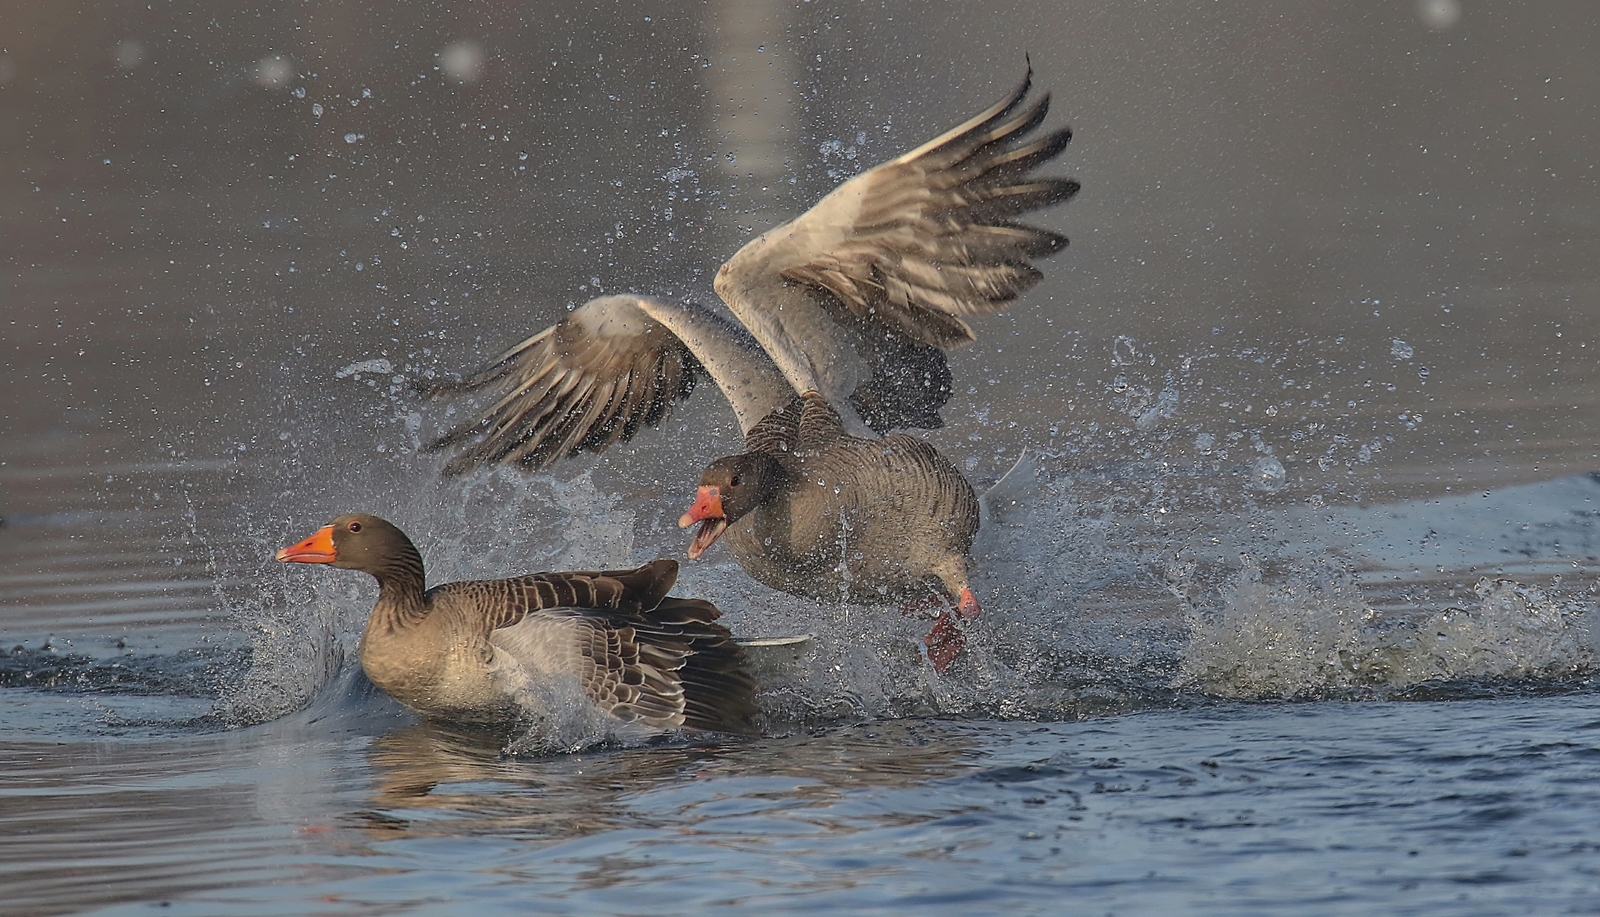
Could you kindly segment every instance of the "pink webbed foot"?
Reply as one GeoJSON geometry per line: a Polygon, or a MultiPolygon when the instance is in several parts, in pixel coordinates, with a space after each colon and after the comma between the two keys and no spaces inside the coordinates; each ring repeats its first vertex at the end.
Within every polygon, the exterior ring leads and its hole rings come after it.
{"type": "Polygon", "coordinates": [[[954,611],[945,603],[949,600],[938,600],[909,604],[902,609],[904,614],[925,613],[933,607],[941,608],[934,625],[924,639],[923,644],[936,672],[942,674],[964,649],[965,641],[962,622],[974,621],[980,614],[981,609],[970,588],[962,587],[954,611]]]}
{"type": "Polygon", "coordinates": [[[939,616],[935,624],[923,641],[929,659],[936,673],[942,674],[961,653],[965,645],[964,633],[957,618],[948,611],[939,616]]]}

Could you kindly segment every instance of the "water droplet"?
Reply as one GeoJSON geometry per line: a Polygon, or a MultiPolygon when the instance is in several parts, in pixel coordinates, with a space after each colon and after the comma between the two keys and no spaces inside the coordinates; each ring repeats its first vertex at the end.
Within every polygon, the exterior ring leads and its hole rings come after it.
{"type": "Polygon", "coordinates": [[[289,83],[294,75],[293,65],[291,60],[281,55],[271,55],[261,59],[256,66],[255,80],[259,86],[268,89],[274,89],[281,88],[289,83]]]}
{"type": "Polygon", "coordinates": [[[474,83],[481,77],[485,59],[484,51],[478,43],[471,41],[460,41],[448,45],[439,52],[440,65],[446,76],[452,80],[461,83],[474,83]]]}
{"type": "Polygon", "coordinates": [[[1417,19],[1428,29],[1440,31],[1453,27],[1459,20],[1462,12],[1459,0],[1419,0],[1416,9],[1417,19]]]}
{"type": "Polygon", "coordinates": [[[145,46],[140,42],[134,39],[124,39],[117,44],[114,53],[114,58],[118,67],[124,69],[132,69],[142,64],[146,56],[145,46]]]}
{"type": "Polygon", "coordinates": [[[1253,489],[1271,493],[1281,490],[1286,480],[1286,470],[1280,461],[1272,455],[1266,455],[1257,460],[1251,468],[1249,486],[1253,489]]]}

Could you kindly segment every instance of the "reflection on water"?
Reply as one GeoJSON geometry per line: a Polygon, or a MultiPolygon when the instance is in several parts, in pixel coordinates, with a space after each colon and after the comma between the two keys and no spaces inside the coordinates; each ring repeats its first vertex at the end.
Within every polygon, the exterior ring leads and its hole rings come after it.
{"type": "Polygon", "coordinates": [[[375,913],[472,905],[496,912],[633,912],[687,914],[727,905],[775,913],[969,913],[978,901],[1024,913],[1050,913],[1061,901],[1145,913],[1276,913],[1338,888],[1336,913],[1370,913],[1397,899],[1424,913],[1557,912],[1592,897],[1596,705],[1589,696],[1442,703],[1202,706],[1063,725],[911,721],[837,728],[791,739],[635,749],[546,759],[507,759],[419,727],[354,728],[349,704],[321,719],[298,717],[235,734],[140,743],[137,755],[100,745],[14,745],[5,753],[0,788],[13,801],[0,816],[0,866],[11,910],[50,914],[142,900],[176,913],[375,913]]]}
{"type": "Polygon", "coordinates": [[[217,785],[209,772],[217,763],[190,747],[175,755],[110,757],[94,747],[10,744],[3,755],[4,785],[9,798],[0,841],[0,869],[5,877],[9,907],[20,913],[55,911],[110,900],[147,900],[181,892],[227,885],[259,875],[260,863],[275,854],[276,842],[254,826],[240,830],[236,825],[253,822],[253,791],[245,785],[217,785]],[[72,893],[90,885],[112,890],[91,896],[72,893]],[[178,799],[204,798],[204,806],[178,805],[178,799]],[[200,863],[194,855],[197,845],[212,852],[200,863]]]}
{"type": "Polygon", "coordinates": [[[694,781],[736,784],[746,798],[766,798],[765,804],[787,810],[833,807],[849,791],[870,786],[912,786],[952,772],[962,759],[963,739],[934,723],[891,722],[828,731],[826,742],[812,742],[811,736],[720,745],[679,744],[552,759],[535,768],[525,759],[503,756],[498,745],[475,743],[422,723],[378,738],[366,750],[375,786],[371,809],[358,815],[375,831],[406,836],[481,834],[558,842],[600,832],[652,826],[664,812],[675,821],[694,822],[696,808],[706,808],[708,817],[725,817],[729,810],[693,791],[694,781]],[[768,794],[756,789],[765,782],[772,786],[768,794]]]}

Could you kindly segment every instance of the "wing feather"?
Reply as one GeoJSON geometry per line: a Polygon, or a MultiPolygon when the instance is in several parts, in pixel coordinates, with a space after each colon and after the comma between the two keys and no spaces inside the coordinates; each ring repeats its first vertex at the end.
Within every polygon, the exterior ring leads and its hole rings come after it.
{"type": "Polygon", "coordinates": [[[674,561],[660,560],[634,571],[608,571],[542,574],[497,582],[510,584],[530,606],[491,631],[490,641],[531,669],[575,678],[587,696],[608,714],[626,722],[640,722],[656,728],[685,728],[744,733],[754,732],[756,684],[745,670],[743,652],[725,628],[714,622],[721,614],[710,602],[666,596],[678,568],[674,561]]]}
{"type": "Polygon", "coordinates": [[[791,223],[774,228],[741,249],[720,269],[715,288],[733,312],[754,332],[796,391],[816,390],[839,411],[847,426],[856,412],[874,429],[933,419],[949,396],[948,386],[889,394],[890,384],[878,374],[889,362],[873,355],[887,345],[880,331],[933,351],[918,362],[944,361],[939,351],[969,343],[975,335],[961,317],[998,312],[1043,278],[1031,262],[1059,251],[1069,240],[1055,232],[1014,222],[1018,216],[1071,199],[1080,186],[1073,179],[1035,176],[1034,171],[1057,157],[1072,140],[1069,128],[1033,135],[1049,115],[1049,95],[1028,102],[1032,68],[1012,92],[962,124],[911,151],[848,180],[791,223]],[[871,389],[880,413],[872,416],[855,393],[871,389]],[[828,327],[845,327],[847,344],[828,327]]]}
{"type": "Polygon", "coordinates": [[[476,617],[488,631],[490,643],[514,657],[522,666],[547,674],[573,677],[602,711],[625,721],[639,721],[656,728],[688,728],[732,732],[753,732],[755,681],[745,672],[743,652],[725,628],[716,623],[721,612],[710,602],[668,596],[679,570],[675,560],[659,559],[632,570],[550,572],[499,580],[444,584],[430,591],[463,614],[476,617]]]}
{"type": "Polygon", "coordinates": [[[661,422],[709,374],[728,398],[745,433],[801,392],[817,391],[835,408],[848,431],[859,434],[902,426],[936,427],[951,390],[944,351],[972,341],[975,334],[962,317],[1001,310],[1042,279],[1032,262],[1065,248],[1067,237],[1014,219],[1072,198],[1080,186],[1072,179],[1034,176],[1071,142],[1070,128],[1032,134],[1048,118],[1048,93],[1029,102],[1032,67],[1012,92],[953,129],[840,185],[804,214],[746,244],[720,269],[714,287],[743,327],[703,308],[638,296],[607,296],[591,301],[461,380],[428,388],[435,399],[491,392],[490,406],[435,438],[426,448],[455,450],[444,470],[451,475],[498,462],[539,470],[566,456],[603,450],[661,422]]]}
{"type": "Polygon", "coordinates": [[[558,323],[520,342],[483,368],[458,381],[430,386],[426,393],[438,400],[484,391],[494,395],[486,408],[432,440],[426,450],[455,450],[444,471],[456,475],[480,466],[504,462],[537,471],[564,457],[603,450],[665,420],[676,402],[688,397],[699,379],[709,374],[723,392],[746,428],[794,395],[781,375],[747,331],[703,308],[637,296],[609,296],[591,300],[558,323]]]}

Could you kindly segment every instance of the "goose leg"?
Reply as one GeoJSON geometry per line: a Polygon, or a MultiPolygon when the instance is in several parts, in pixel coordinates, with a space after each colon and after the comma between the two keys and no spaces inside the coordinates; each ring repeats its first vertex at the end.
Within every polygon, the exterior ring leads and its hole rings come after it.
{"type": "Polygon", "coordinates": [[[924,639],[923,644],[936,672],[941,674],[960,655],[965,645],[963,622],[975,620],[982,611],[970,588],[962,586],[954,612],[947,607],[938,615],[934,625],[924,639]]]}
{"type": "Polygon", "coordinates": [[[964,634],[956,616],[947,611],[938,617],[935,624],[923,640],[924,647],[936,673],[942,674],[961,653],[965,645],[964,634]]]}
{"type": "Polygon", "coordinates": [[[942,673],[959,654],[964,646],[964,636],[955,615],[952,611],[949,598],[938,594],[931,594],[903,602],[900,609],[903,616],[934,620],[935,624],[922,641],[927,656],[938,673],[942,673]]]}

